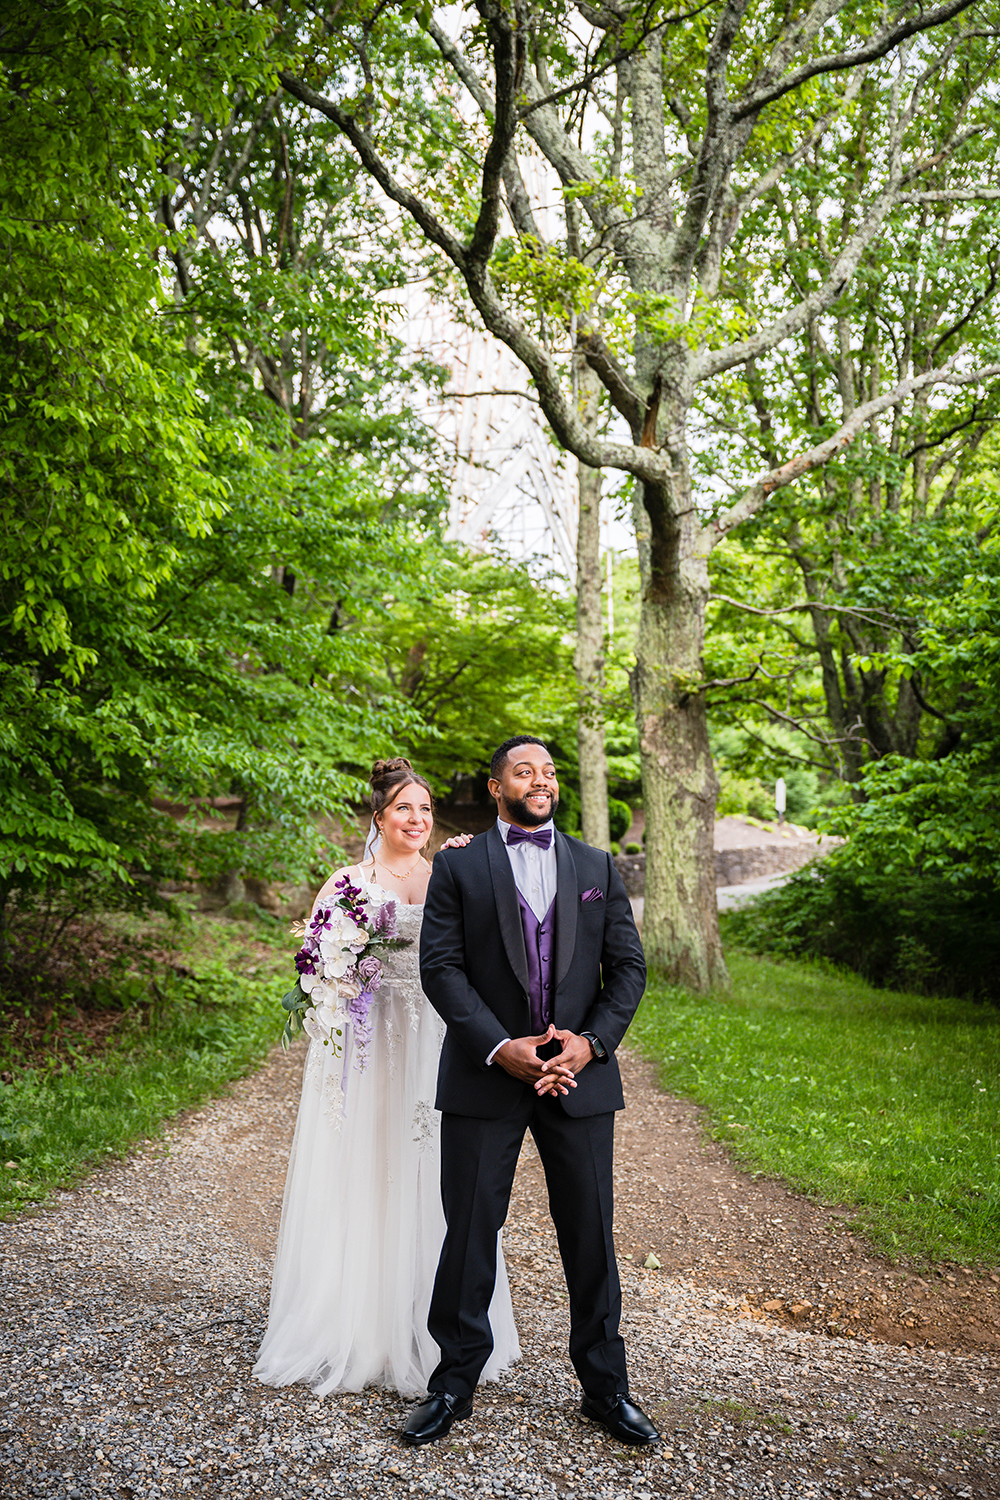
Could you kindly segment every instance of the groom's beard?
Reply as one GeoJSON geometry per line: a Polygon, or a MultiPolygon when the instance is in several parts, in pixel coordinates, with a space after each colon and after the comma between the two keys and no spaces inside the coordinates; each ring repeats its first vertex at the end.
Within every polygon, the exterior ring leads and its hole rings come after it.
{"type": "Polygon", "coordinates": [[[540,812],[528,806],[526,799],[522,798],[510,800],[502,798],[503,807],[509,821],[528,827],[540,826],[552,818],[559,805],[558,795],[553,793],[548,811],[540,812]]]}

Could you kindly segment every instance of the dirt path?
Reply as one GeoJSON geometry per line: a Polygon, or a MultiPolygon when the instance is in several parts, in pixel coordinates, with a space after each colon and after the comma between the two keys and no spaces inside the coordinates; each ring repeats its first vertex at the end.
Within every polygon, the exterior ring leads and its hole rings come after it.
{"type": "Polygon", "coordinates": [[[165,1500],[190,1492],[206,1498],[441,1494],[455,1500],[534,1493],[555,1500],[650,1500],[655,1496],[925,1497],[1000,1497],[1000,1282],[952,1267],[927,1277],[876,1259],[848,1232],[845,1212],[817,1208],[775,1184],[737,1172],[719,1147],[705,1143],[698,1111],[658,1092],[649,1065],[624,1054],[627,1107],[617,1135],[617,1233],[634,1391],[661,1424],[665,1445],[636,1455],[576,1421],[576,1388],[566,1356],[565,1296],[537,1158],[529,1144],[521,1161],[505,1243],[525,1359],[482,1398],[460,1441],[411,1454],[395,1442],[403,1403],[385,1391],[315,1400],[303,1387],[273,1392],[248,1377],[266,1311],[267,1284],[303,1061],[300,1051],[274,1055],[266,1067],[123,1164],[100,1174],[49,1210],[0,1229],[0,1268],[7,1305],[8,1354],[0,1385],[0,1490],[5,1500],[98,1497],[165,1500]]]}
{"type": "Polygon", "coordinates": [[[861,1337],[894,1344],[1000,1355],[1000,1277],[945,1264],[930,1271],[888,1263],[849,1230],[850,1212],[821,1208],[772,1181],[737,1170],[723,1148],[707,1140],[699,1108],[666,1096],[656,1087],[653,1067],[626,1053],[624,1061],[628,1105],[617,1136],[620,1167],[617,1189],[616,1238],[620,1253],[631,1253],[640,1264],[651,1250],[662,1265],[661,1275],[682,1274],[727,1293],[744,1315],[802,1328],[824,1337],[861,1337]]]}

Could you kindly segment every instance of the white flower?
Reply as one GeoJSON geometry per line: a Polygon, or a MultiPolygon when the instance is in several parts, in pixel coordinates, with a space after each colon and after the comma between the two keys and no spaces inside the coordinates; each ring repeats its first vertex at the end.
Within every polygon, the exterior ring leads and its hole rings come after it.
{"type": "Polygon", "coordinates": [[[359,929],[346,912],[338,911],[331,914],[331,918],[329,930],[322,933],[319,938],[321,949],[328,946],[343,947],[357,940],[359,933],[359,929]]]}
{"type": "Polygon", "coordinates": [[[336,980],[342,978],[353,965],[353,954],[341,948],[333,949],[329,954],[323,953],[323,976],[327,979],[336,980]]]}
{"type": "Polygon", "coordinates": [[[303,1028],[312,1039],[326,1043],[334,1040],[335,1036],[342,1033],[345,1016],[343,1011],[332,1007],[324,1001],[318,1006],[310,1007],[303,1016],[303,1028]]]}

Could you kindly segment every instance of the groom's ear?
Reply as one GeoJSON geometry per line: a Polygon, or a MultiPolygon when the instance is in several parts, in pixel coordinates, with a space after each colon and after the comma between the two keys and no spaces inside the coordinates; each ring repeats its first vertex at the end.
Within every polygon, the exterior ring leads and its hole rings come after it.
{"type": "Polygon", "coordinates": [[[488,781],[488,790],[491,796],[499,803],[501,793],[501,784],[499,780],[491,777],[488,781]]]}

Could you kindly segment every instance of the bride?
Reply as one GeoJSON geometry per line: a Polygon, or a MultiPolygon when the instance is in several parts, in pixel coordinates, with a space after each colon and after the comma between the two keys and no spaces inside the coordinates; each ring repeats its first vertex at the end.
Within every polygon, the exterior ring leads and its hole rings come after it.
{"type": "MultiPolygon", "coordinates": [[[[272,1283],[268,1324],[253,1373],[265,1385],[308,1384],[318,1395],[376,1384],[409,1396],[422,1395],[440,1352],[426,1329],[426,1316],[444,1230],[439,1184],[439,1120],[433,1105],[444,1025],[419,988],[418,941],[430,865],[420,852],[432,829],[431,790],[405,758],[375,762],[371,775],[372,830],[361,865],[334,873],[319,892],[314,907],[337,898],[336,883],[346,872],[353,882],[397,903],[397,934],[412,945],[382,952],[386,978],[376,995],[365,1071],[357,1070],[347,1045],[340,1056],[317,1039],[310,1043],[286,1184],[272,1283]]],[[[493,1379],[520,1355],[504,1262],[498,1255],[497,1285],[490,1312],[495,1348],[482,1378],[493,1379]]]]}

